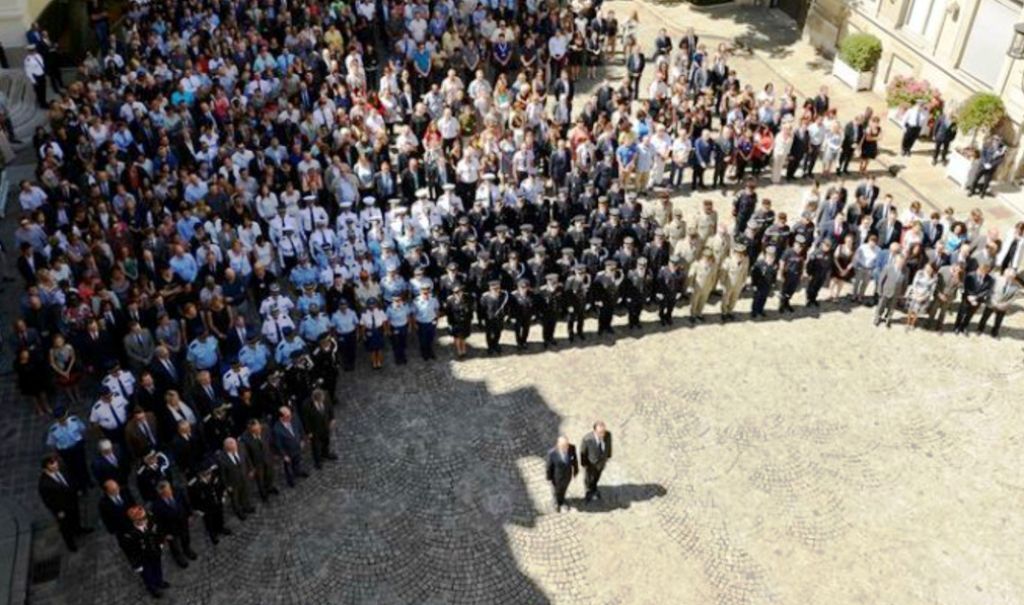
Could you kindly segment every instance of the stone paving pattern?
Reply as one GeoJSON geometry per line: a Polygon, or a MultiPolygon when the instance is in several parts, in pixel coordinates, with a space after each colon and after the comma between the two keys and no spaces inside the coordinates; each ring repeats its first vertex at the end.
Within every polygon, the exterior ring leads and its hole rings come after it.
{"type": "MultiPolygon", "coordinates": [[[[235,534],[214,548],[193,528],[200,559],[185,571],[166,565],[172,587],[164,601],[183,604],[436,603],[535,603],[747,605],[782,604],[1017,605],[1024,594],[1024,555],[1013,538],[1024,533],[1020,391],[1024,326],[1019,312],[1009,316],[1002,340],[871,328],[869,309],[826,304],[819,314],[802,309],[794,316],[757,323],[747,321],[748,299],[741,300],[737,324],[662,327],[647,313],[643,332],[564,345],[556,352],[541,352],[536,329],[529,354],[513,354],[509,333],[503,358],[485,358],[481,334],[473,336],[471,359],[454,363],[443,338],[440,361],[425,365],[413,356],[409,366],[371,373],[366,366],[343,376],[335,447],[340,459],[242,522],[229,518],[235,534]],[[615,456],[604,476],[604,501],[582,507],[582,482],[571,487],[572,513],[556,514],[544,476],[543,455],[561,432],[577,442],[595,418],[605,419],[616,438],[615,456]]],[[[795,57],[812,55],[777,14],[611,2],[621,18],[640,10],[642,35],[652,39],[657,27],[693,25],[712,42],[754,31],[757,54],[733,62],[750,82],[819,82],[823,77],[795,57]]],[[[62,557],[60,578],[33,587],[30,602],[58,605],[145,603],[145,594],[111,539],[97,531],[74,556],[64,552],[52,523],[41,514],[34,558],[62,557]]],[[[40,511],[35,485],[43,427],[4,379],[0,389],[8,408],[0,433],[0,492],[40,511]]],[[[908,179],[880,178],[902,209],[913,198],[963,211],[974,204],[920,166],[908,179]]],[[[801,189],[790,185],[764,188],[780,210],[796,211],[801,189]]],[[[845,108],[880,103],[866,93],[847,93],[831,80],[833,95],[845,108]]],[[[984,205],[988,219],[1001,226],[1016,218],[1012,211],[990,200],[984,205]]],[[[702,197],[685,195],[675,201],[690,216],[702,197]]],[[[725,217],[729,197],[710,195],[725,217]]],[[[86,501],[87,516],[95,521],[94,493],[86,501]]]]}

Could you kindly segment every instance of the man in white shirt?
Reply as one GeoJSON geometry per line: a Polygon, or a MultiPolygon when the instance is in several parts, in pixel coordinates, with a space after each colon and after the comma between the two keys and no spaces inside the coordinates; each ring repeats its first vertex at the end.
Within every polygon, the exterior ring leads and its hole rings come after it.
{"type": "Polygon", "coordinates": [[[33,44],[30,44],[26,47],[27,53],[24,60],[24,70],[27,77],[32,83],[38,106],[43,109],[47,109],[46,96],[46,73],[44,59],[33,44]]]}
{"type": "Polygon", "coordinates": [[[916,142],[928,120],[927,112],[924,106],[924,102],[919,100],[904,114],[902,122],[904,133],[902,139],[901,152],[903,157],[910,157],[913,146],[916,142]]]}

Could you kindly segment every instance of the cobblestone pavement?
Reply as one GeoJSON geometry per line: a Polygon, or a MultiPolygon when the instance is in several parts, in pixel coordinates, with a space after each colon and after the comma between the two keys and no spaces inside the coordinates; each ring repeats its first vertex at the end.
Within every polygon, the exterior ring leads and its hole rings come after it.
{"type": "MultiPolygon", "coordinates": [[[[1024,592],[1024,555],[1012,538],[1024,533],[1020,388],[1024,374],[1021,313],[1010,315],[1001,340],[871,328],[870,310],[827,302],[821,311],[751,324],[744,299],[739,322],[720,326],[713,305],[706,325],[660,328],[650,313],[643,331],[563,346],[556,352],[542,352],[534,334],[530,354],[514,354],[506,333],[506,356],[488,359],[480,335],[472,338],[473,356],[465,362],[451,362],[445,338],[440,361],[372,372],[365,366],[343,377],[335,446],[341,460],[280,496],[244,523],[230,519],[235,534],[214,548],[193,531],[201,558],[187,570],[167,569],[172,587],[165,601],[184,604],[433,603],[549,603],[743,605],[781,604],[1018,605],[1024,592]],[[595,418],[603,418],[615,435],[617,450],[604,477],[603,502],[583,507],[580,481],[571,488],[573,512],[556,514],[544,476],[542,456],[561,432],[577,442],[595,418]]],[[[32,586],[31,603],[74,605],[144,603],[144,593],[111,539],[96,532],[77,555],[64,554],[53,524],[42,515],[33,551],[36,562],[60,556],[59,578],[32,586]]],[[[34,488],[43,422],[33,418],[6,378],[0,388],[8,409],[0,433],[0,492],[40,511],[34,488]]],[[[762,57],[735,62],[755,84],[780,77],[762,57]]],[[[651,37],[663,21],[642,4],[613,3],[618,14],[641,9],[641,36],[651,37]]],[[[791,185],[764,188],[780,210],[795,211],[801,190],[791,185]]],[[[879,185],[895,194],[901,208],[918,195],[908,182],[882,175],[879,185]]],[[[732,37],[737,24],[716,16],[715,27],[697,33],[732,37]]],[[[690,216],[702,197],[685,196],[675,200],[690,216]]],[[[711,194],[723,217],[729,197],[711,194]]],[[[96,518],[92,495],[86,513],[96,518]]]]}

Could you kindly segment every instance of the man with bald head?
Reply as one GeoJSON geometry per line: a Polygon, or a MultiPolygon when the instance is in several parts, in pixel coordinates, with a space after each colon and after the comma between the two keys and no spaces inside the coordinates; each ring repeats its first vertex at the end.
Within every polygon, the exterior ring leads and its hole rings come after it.
{"type": "Polygon", "coordinates": [[[578,473],[579,468],[575,445],[574,447],[564,435],[558,437],[555,447],[548,452],[546,472],[548,481],[552,483],[557,512],[568,512],[565,496],[568,488],[572,480],[578,473]]]}
{"type": "Polygon", "coordinates": [[[250,500],[249,479],[251,472],[245,454],[239,447],[235,438],[229,437],[223,440],[223,448],[217,455],[217,464],[226,493],[236,516],[243,522],[248,515],[256,511],[250,500]]]}
{"type": "Polygon", "coordinates": [[[597,420],[593,426],[593,430],[583,437],[581,441],[581,448],[580,455],[581,463],[585,470],[585,485],[586,491],[585,500],[588,504],[593,498],[601,499],[598,482],[605,467],[612,454],[612,437],[603,421],[597,420]]]}

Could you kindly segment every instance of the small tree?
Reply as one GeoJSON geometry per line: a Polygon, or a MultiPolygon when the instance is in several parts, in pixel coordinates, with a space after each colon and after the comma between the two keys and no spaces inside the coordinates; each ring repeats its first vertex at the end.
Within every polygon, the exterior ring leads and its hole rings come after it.
{"type": "Polygon", "coordinates": [[[976,92],[961,105],[957,114],[960,131],[972,133],[972,146],[976,140],[979,134],[986,134],[996,128],[1006,115],[1005,105],[999,96],[988,92],[976,92]]]}
{"type": "Polygon", "coordinates": [[[842,61],[859,72],[873,72],[881,57],[882,49],[881,41],[874,35],[863,33],[857,33],[846,37],[840,44],[839,56],[842,61]]]}

